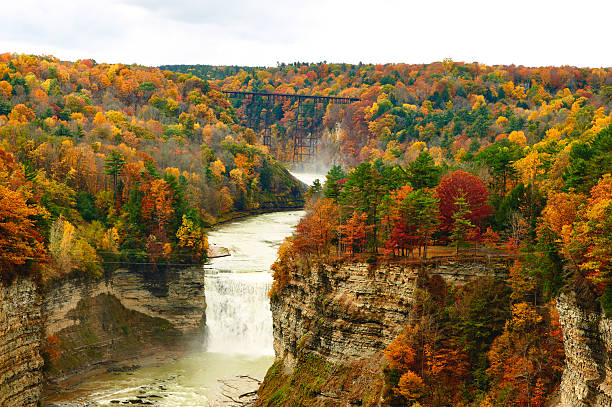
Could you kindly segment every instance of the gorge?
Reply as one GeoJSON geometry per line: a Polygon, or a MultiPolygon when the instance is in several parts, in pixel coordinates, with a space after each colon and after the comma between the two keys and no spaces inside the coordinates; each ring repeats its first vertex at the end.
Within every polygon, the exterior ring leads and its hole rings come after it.
{"type": "MultiPolygon", "coordinates": [[[[35,406],[43,380],[40,342],[47,336],[57,335],[64,346],[61,357],[72,362],[52,371],[51,376],[58,379],[82,375],[79,366],[98,366],[97,374],[83,380],[69,391],[46,396],[48,406],[110,405],[131,400],[140,400],[162,406],[197,406],[220,402],[220,379],[233,375],[246,375],[262,379],[267,374],[259,393],[258,405],[281,405],[298,400],[305,405],[382,405],[384,349],[401,330],[409,318],[419,277],[423,273],[439,276],[449,283],[461,285],[476,278],[506,279],[509,265],[501,258],[479,262],[439,262],[418,266],[369,264],[360,262],[315,264],[294,275],[283,298],[273,302],[270,313],[267,295],[271,281],[268,269],[275,256],[278,245],[302,216],[302,210],[259,215],[223,225],[209,233],[211,244],[228,248],[233,256],[213,259],[204,272],[185,268],[171,280],[144,283],[138,274],[120,270],[112,281],[90,285],[75,281],[47,288],[44,305],[30,281],[17,281],[2,292],[2,321],[8,321],[13,329],[3,328],[2,355],[9,355],[0,362],[2,389],[14,389],[1,394],[5,406],[35,406]],[[132,324],[103,332],[84,328],[118,322],[84,315],[79,305],[98,315],[105,315],[101,308],[132,324]],[[189,352],[167,353],[169,343],[176,344],[179,338],[191,338],[189,352]],[[145,332],[138,326],[157,326],[160,330],[136,339],[132,334],[145,332]],[[122,360],[130,361],[116,370],[110,362],[122,360]]],[[[606,355],[610,346],[608,319],[597,314],[596,308],[568,293],[559,299],[559,312],[564,334],[567,362],[557,406],[610,406],[609,363],[606,355]]]]}
{"type": "MultiPolygon", "coordinates": [[[[219,380],[234,375],[247,375],[261,379],[273,361],[272,334],[272,323],[267,294],[271,281],[269,267],[276,257],[276,250],[281,241],[291,234],[303,211],[286,211],[252,216],[224,224],[209,232],[208,238],[212,247],[227,248],[232,256],[215,258],[202,270],[191,275],[190,284],[181,286],[176,283],[167,290],[168,298],[190,296],[193,309],[177,306],[160,313],[164,321],[172,322],[163,331],[162,338],[144,338],[129,350],[135,353],[117,368],[110,364],[103,364],[102,373],[87,378],[79,377],[80,382],[67,391],[49,394],[44,401],[50,405],[74,406],[91,403],[106,405],[114,401],[145,400],[168,406],[200,406],[221,398],[219,380]],[[176,353],[169,353],[170,345],[177,342],[183,344],[176,353]],[[207,298],[196,311],[198,293],[207,298]],[[155,339],[165,339],[161,346],[155,348],[155,339]],[[173,333],[178,326],[186,331],[173,333]],[[133,358],[139,354],[148,358],[133,358]],[[207,323],[204,329],[202,315],[207,323]],[[200,290],[194,291],[194,284],[200,290]]],[[[141,305],[150,309],[143,310],[134,302],[128,301],[137,297],[133,291],[117,297],[132,310],[153,313],[152,301],[141,295],[141,305]]],[[[113,294],[129,291],[111,282],[106,291],[113,294]]],[[[61,326],[60,312],[55,311],[52,326],[61,326]]],[[[77,302],[74,298],[66,297],[65,309],[69,309],[77,302]]],[[[312,178],[307,174],[299,178],[312,183],[312,178]]],[[[114,357],[119,360],[126,355],[115,352],[114,357]]],[[[116,352],[119,346],[115,337],[113,346],[116,352]]],[[[119,273],[121,280],[126,281],[125,274],[119,273]]],[[[143,286],[132,280],[134,287],[143,286]]]]}

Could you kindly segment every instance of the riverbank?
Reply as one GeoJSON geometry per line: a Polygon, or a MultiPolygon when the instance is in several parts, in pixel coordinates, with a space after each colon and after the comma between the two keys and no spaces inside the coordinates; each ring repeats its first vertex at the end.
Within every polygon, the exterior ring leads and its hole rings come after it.
{"type": "MultiPolygon", "coordinates": [[[[210,226],[213,227],[225,224],[236,220],[243,219],[248,217],[267,213],[284,212],[288,212],[303,209],[305,202],[302,201],[300,204],[291,206],[261,208],[238,212],[235,211],[218,217],[210,226]]],[[[325,173],[312,171],[306,172],[295,172],[293,170],[289,170],[290,174],[298,180],[302,185],[302,192],[305,192],[310,185],[318,178],[322,185],[325,180],[325,173]]]]}
{"type": "Polygon", "coordinates": [[[79,394],[88,395],[88,392],[81,386],[91,381],[96,381],[102,379],[107,376],[115,376],[121,374],[129,374],[135,370],[164,364],[173,363],[188,352],[186,348],[179,350],[172,350],[165,348],[156,348],[154,353],[146,356],[138,355],[134,355],[134,357],[116,361],[111,366],[101,366],[91,370],[86,373],[72,377],[69,379],[56,383],[51,386],[47,384],[43,390],[41,396],[44,406],[49,407],[54,407],[56,402],[64,403],[66,399],[66,393],[70,394],[70,399],[78,400],[80,398],[79,394]]]}

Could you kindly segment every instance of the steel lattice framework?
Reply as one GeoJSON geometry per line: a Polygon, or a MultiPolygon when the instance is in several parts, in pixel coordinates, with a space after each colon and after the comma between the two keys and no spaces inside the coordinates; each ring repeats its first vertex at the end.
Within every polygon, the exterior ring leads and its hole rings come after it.
{"type": "MultiPolygon", "coordinates": [[[[275,102],[289,100],[298,102],[298,109],[297,113],[298,121],[296,129],[293,133],[293,161],[303,161],[314,156],[317,148],[318,138],[311,133],[307,133],[304,126],[303,109],[303,101],[312,101],[315,105],[319,104],[324,106],[330,103],[336,104],[347,105],[359,101],[359,98],[291,94],[239,91],[221,90],[221,92],[231,98],[239,98],[244,100],[248,103],[252,103],[257,98],[261,98],[270,104],[274,104],[275,102]]],[[[269,109],[268,109],[264,119],[264,125],[263,144],[271,149],[272,147],[270,130],[269,109]]]]}

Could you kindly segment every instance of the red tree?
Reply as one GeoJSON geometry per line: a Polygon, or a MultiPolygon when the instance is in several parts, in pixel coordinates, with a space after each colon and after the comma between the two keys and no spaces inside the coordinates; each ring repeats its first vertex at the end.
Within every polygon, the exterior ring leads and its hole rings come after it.
{"type": "Polygon", "coordinates": [[[440,229],[449,233],[453,226],[453,215],[456,211],[455,202],[462,195],[469,205],[470,214],[468,216],[469,220],[476,226],[483,226],[484,220],[492,213],[492,209],[487,201],[489,193],[481,179],[469,173],[458,170],[455,172],[445,175],[436,189],[435,195],[439,202],[439,206],[441,222],[440,229]]]}
{"type": "Polygon", "coordinates": [[[417,230],[414,224],[405,219],[400,219],[395,224],[386,243],[386,251],[395,255],[399,255],[404,256],[411,253],[416,246],[418,241],[417,230]]]}

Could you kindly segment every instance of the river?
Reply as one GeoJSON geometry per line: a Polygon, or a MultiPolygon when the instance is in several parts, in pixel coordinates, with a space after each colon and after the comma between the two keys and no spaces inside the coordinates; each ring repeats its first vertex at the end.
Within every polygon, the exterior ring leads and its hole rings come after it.
{"type": "MultiPolygon", "coordinates": [[[[213,259],[206,266],[206,331],[201,343],[194,350],[175,360],[161,360],[157,363],[149,363],[133,371],[95,376],[78,385],[78,389],[50,399],[54,406],[99,406],[114,405],[139,398],[160,406],[203,407],[210,406],[220,393],[221,380],[239,375],[246,375],[261,380],[274,360],[272,329],[272,318],[267,295],[272,281],[270,267],[276,258],[277,249],[284,238],[292,234],[294,227],[303,215],[304,211],[287,211],[257,215],[221,225],[208,233],[209,243],[229,249],[231,256],[213,259]]],[[[321,175],[304,173],[293,175],[309,185],[321,175]]]]}

